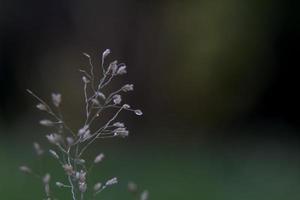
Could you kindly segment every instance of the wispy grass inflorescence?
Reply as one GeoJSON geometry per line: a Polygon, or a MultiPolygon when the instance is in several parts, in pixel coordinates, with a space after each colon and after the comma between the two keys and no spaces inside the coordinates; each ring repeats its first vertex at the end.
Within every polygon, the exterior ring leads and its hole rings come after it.
{"type": "MultiPolygon", "coordinates": [[[[103,184],[99,182],[95,183],[90,191],[87,182],[87,175],[93,166],[102,162],[105,157],[103,153],[99,153],[92,162],[88,165],[84,156],[85,151],[97,140],[101,139],[117,137],[127,137],[129,132],[124,123],[115,120],[122,111],[130,111],[139,116],[143,114],[141,110],[137,109],[133,109],[127,104],[123,102],[122,94],[133,91],[134,87],[133,84],[126,84],[113,92],[105,93],[104,88],[108,86],[115,77],[123,75],[127,73],[127,68],[125,64],[116,61],[106,64],[106,59],[111,52],[108,48],[102,53],[100,69],[101,73],[100,77],[94,73],[95,69],[91,56],[86,53],[82,53],[88,60],[89,66],[89,70],[83,69],[78,70],[82,73],[84,104],[83,108],[85,112],[83,123],[78,130],[72,129],[65,121],[61,112],[61,107],[63,103],[63,99],[61,93],[52,93],[51,97],[52,103],[49,104],[30,90],[26,90],[38,101],[36,108],[48,114],[49,118],[40,120],[39,124],[52,129],[45,137],[52,146],[47,151],[58,162],[65,174],[66,180],[60,181],[56,181],[55,185],[60,188],[69,189],[73,200],[81,200],[85,199],[85,195],[88,191],[92,192],[94,197],[106,188],[114,185],[118,183],[118,179],[114,177],[108,180],[103,184]],[[112,112],[112,117],[106,121],[102,121],[102,126],[98,127],[96,121],[105,119],[100,117],[103,111],[108,109],[112,112]]],[[[36,173],[30,168],[24,165],[19,168],[23,173],[31,174],[40,179],[44,186],[45,195],[45,199],[50,200],[55,199],[50,189],[51,176],[48,172],[44,175],[40,175],[36,173]]],[[[37,155],[40,156],[46,152],[42,148],[39,143],[35,142],[33,146],[37,155]]],[[[147,200],[147,194],[143,193],[140,199],[147,200]]]]}

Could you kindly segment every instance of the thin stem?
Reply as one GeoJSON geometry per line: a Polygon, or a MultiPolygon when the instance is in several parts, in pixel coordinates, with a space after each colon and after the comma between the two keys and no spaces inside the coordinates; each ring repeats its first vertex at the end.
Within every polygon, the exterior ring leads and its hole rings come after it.
{"type": "Polygon", "coordinates": [[[86,106],[86,120],[88,120],[89,116],[89,106],[87,94],[87,83],[84,83],[84,94],[86,106]]]}
{"type": "MultiPolygon", "coordinates": [[[[81,151],[80,150],[79,157],[80,157],[88,147],[89,146],[94,142],[101,133],[100,131],[87,145],[86,143],[86,147],[85,145],[81,151]]],[[[115,119],[122,110],[123,108],[122,106],[115,114],[105,125],[103,129],[107,128],[110,123],[114,120],[115,120],[115,119]]]]}
{"type": "Polygon", "coordinates": [[[101,89],[107,85],[112,79],[114,77],[113,73],[110,78],[104,83],[103,82],[103,86],[102,84],[100,88],[101,89]]]}
{"type": "MultiPolygon", "coordinates": [[[[75,189],[75,188],[71,179],[71,177],[72,176],[68,175],[68,180],[71,186],[71,191],[73,200],[76,200],[75,189]]],[[[68,164],[71,165],[70,158],[70,156],[68,156],[68,164]]]]}
{"type": "Polygon", "coordinates": [[[60,122],[63,123],[63,124],[66,129],[67,130],[73,135],[75,136],[75,134],[61,118],[54,113],[49,105],[43,100],[34,93],[31,90],[27,89],[27,92],[33,96],[35,98],[41,103],[46,106],[46,111],[60,122]]]}
{"type": "Polygon", "coordinates": [[[91,86],[93,91],[95,91],[94,86],[94,67],[92,63],[91,57],[89,57],[89,62],[90,66],[91,70],[90,68],[91,80],[91,86]]]}

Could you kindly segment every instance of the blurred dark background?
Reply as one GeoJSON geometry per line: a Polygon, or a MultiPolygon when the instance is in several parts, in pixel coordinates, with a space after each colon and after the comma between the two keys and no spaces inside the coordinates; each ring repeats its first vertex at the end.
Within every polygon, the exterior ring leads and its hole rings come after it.
{"type": "MultiPolygon", "coordinates": [[[[299,67],[300,25],[299,2],[290,0],[252,0],[146,1],[142,0],[80,1],[68,1],[0,0],[0,159],[1,165],[0,195],[6,199],[41,199],[42,193],[37,183],[17,172],[17,166],[28,159],[32,160],[31,141],[44,139],[45,130],[36,123],[43,115],[34,109],[36,101],[26,94],[28,87],[47,100],[52,91],[61,92],[63,96],[63,109],[70,124],[76,128],[80,128],[83,98],[81,79],[78,69],[89,66],[81,52],[86,52],[93,56],[95,64],[99,66],[102,52],[108,47],[113,51],[108,60],[118,59],[128,65],[128,75],[114,82],[116,88],[127,82],[135,84],[135,92],[126,97],[127,102],[145,112],[141,119],[131,115],[122,117],[131,129],[131,136],[124,141],[110,142],[94,147],[106,151],[115,156],[105,173],[109,175],[115,173],[110,165],[123,166],[115,169],[126,179],[133,179],[149,189],[153,199],[294,199],[299,198],[300,172],[299,101],[299,67]],[[23,196],[26,190],[33,191],[23,196]]],[[[119,198],[116,190],[105,193],[103,199],[119,198]]],[[[125,180],[120,187],[122,198],[131,199],[124,190],[125,180]]]]}

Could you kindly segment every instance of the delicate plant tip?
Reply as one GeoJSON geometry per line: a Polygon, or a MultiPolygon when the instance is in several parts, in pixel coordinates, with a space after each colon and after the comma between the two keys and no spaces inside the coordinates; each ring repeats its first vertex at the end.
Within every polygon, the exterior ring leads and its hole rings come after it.
{"type": "Polygon", "coordinates": [[[44,111],[48,110],[47,109],[46,105],[45,105],[41,103],[39,104],[36,105],[36,106],[39,110],[44,111]]]}
{"type": "Polygon", "coordinates": [[[135,90],[134,89],[134,85],[132,84],[127,84],[122,87],[122,91],[127,92],[135,90]]]}
{"type": "Polygon", "coordinates": [[[110,72],[111,72],[111,74],[115,75],[116,72],[118,68],[116,59],[115,61],[114,61],[110,63],[108,68],[107,73],[110,72]]]}
{"type": "Polygon", "coordinates": [[[113,131],[115,136],[127,137],[129,135],[129,131],[127,130],[125,129],[127,128],[118,128],[113,131]]]}
{"type": "Polygon", "coordinates": [[[111,52],[111,50],[110,49],[106,49],[103,53],[102,55],[102,59],[105,59],[111,52]]]}
{"type": "Polygon", "coordinates": [[[69,146],[73,145],[74,141],[75,140],[71,137],[67,137],[66,139],[68,146],[69,146]]]}
{"type": "Polygon", "coordinates": [[[99,101],[96,99],[94,98],[91,100],[93,104],[97,106],[100,105],[99,101]]]}
{"type": "Polygon", "coordinates": [[[91,83],[90,82],[90,81],[87,77],[83,76],[82,79],[85,84],[91,83]]]}
{"type": "Polygon", "coordinates": [[[82,193],[86,192],[87,188],[87,186],[86,182],[79,182],[79,191],[82,193]]]}
{"type": "Polygon", "coordinates": [[[146,190],[145,190],[141,193],[140,200],[148,200],[149,196],[149,192],[146,190]]]}
{"type": "Polygon", "coordinates": [[[116,95],[113,96],[113,100],[114,104],[120,104],[122,100],[121,95],[116,94],[116,95]]]}
{"type": "Polygon", "coordinates": [[[50,149],[49,148],[49,152],[54,158],[59,159],[59,156],[58,155],[54,150],[50,149]]]}
{"type": "Polygon", "coordinates": [[[32,171],[29,167],[25,166],[20,166],[19,169],[21,172],[30,174],[32,171]]]}
{"type": "Polygon", "coordinates": [[[49,120],[45,119],[43,120],[42,120],[39,122],[41,125],[49,127],[54,125],[54,122],[53,122],[49,120]]]}
{"type": "Polygon", "coordinates": [[[128,185],[128,191],[131,192],[137,192],[137,185],[133,182],[129,182],[128,185]]]}
{"type": "Polygon", "coordinates": [[[96,164],[102,161],[104,158],[105,157],[103,153],[101,153],[95,157],[94,162],[96,164]]]}
{"type": "Polygon", "coordinates": [[[66,164],[65,164],[62,166],[67,175],[71,176],[74,172],[72,165],[66,164]]]}
{"type": "Polygon", "coordinates": [[[110,186],[118,183],[118,179],[115,177],[107,181],[105,185],[108,186],[110,186]]]}
{"type": "Polygon", "coordinates": [[[82,54],[88,58],[92,57],[88,54],[84,52],[82,54]]]}
{"type": "Polygon", "coordinates": [[[43,178],[43,183],[45,184],[49,184],[51,177],[49,173],[47,173],[43,178]]]}
{"type": "Polygon", "coordinates": [[[39,144],[40,143],[35,142],[34,141],[33,146],[35,150],[37,155],[39,156],[43,154],[44,152],[41,148],[39,144]]]}
{"type": "Polygon", "coordinates": [[[126,104],[125,103],[122,107],[125,109],[129,109],[130,107],[130,105],[126,104]]]}
{"type": "Polygon", "coordinates": [[[76,164],[80,164],[81,165],[85,163],[85,160],[83,159],[77,159],[75,160],[76,164]]]}
{"type": "Polygon", "coordinates": [[[91,137],[90,130],[87,130],[82,137],[83,142],[84,141],[90,138],[91,137]]]}
{"type": "Polygon", "coordinates": [[[64,184],[60,182],[56,182],[56,186],[60,188],[66,186],[64,184]]]}
{"type": "Polygon", "coordinates": [[[88,130],[89,126],[87,125],[85,125],[85,126],[80,129],[79,128],[78,135],[78,136],[82,137],[88,130]]]}
{"type": "Polygon", "coordinates": [[[80,172],[76,172],[76,178],[77,178],[79,182],[85,182],[86,180],[86,172],[82,170],[80,172]]]}
{"type": "Polygon", "coordinates": [[[143,115],[142,111],[138,109],[136,110],[134,110],[135,114],[140,116],[143,115]]]}
{"type": "Polygon", "coordinates": [[[55,144],[56,145],[60,143],[62,139],[61,136],[55,133],[50,134],[46,135],[46,137],[50,143],[55,144]]]}
{"type": "Polygon", "coordinates": [[[127,66],[123,65],[118,68],[120,69],[118,69],[116,74],[118,75],[122,75],[127,73],[126,68],[126,67],[127,66]]]}
{"type": "Polygon", "coordinates": [[[101,189],[102,184],[99,182],[95,184],[93,188],[95,192],[96,192],[101,189]]]}
{"type": "Polygon", "coordinates": [[[52,93],[52,101],[54,105],[54,106],[59,107],[61,103],[62,100],[61,95],[62,94],[56,93],[52,93]]]}
{"type": "Polygon", "coordinates": [[[117,122],[112,125],[119,128],[123,128],[125,125],[123,124],[125,123],[117,122]]]}

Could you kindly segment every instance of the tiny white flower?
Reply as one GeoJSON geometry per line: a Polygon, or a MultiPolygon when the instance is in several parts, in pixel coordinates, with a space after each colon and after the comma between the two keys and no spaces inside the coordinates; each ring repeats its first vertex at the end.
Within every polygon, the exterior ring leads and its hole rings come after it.
{"type": "Polygon", "coordinates": [[[143,115],[142,111],[138,109],[136,110],[134,110],[135,114],[140,116],[143,115]]]}
{"type": "Polygon", "coordinates": [[[46,105],[45,105],[41,103],[39,104],[36,105],[36,106],[39,110],[46,111],[47,109],[46,105]]]}
{"type": "Polygon", "coordinates": [[[52,101],[55,106],[58,107],[60,106],[62,99],[61,94],[57,93],[52,93],[52,101]]]}
{"type": "Polygon", "coordinates": [[[110,73],[114,75],[115,75],[116,72],[118,67],[117,64],[117,60],[114,61],[110,63],[106,73],[112,72],[110,73]]]}
{"type": "Polygon", "coordinates": [[[107,181],[105,185],[108,186],[110,186],[118,183],[118,181],[116,177],[113,178],[107,181]]]}
{"type": "Polygon", "coordinates": [[[78,135],[79,136],[83,136],[88,129],[89,127],[90,126],[86,125],[85,126],[80,129],[79,128],[78,135]]]}
{"type": "Polygon", "coordinates": [[[51,177],[49,173],[47,173],[43,178],[43,183],[45,184],[49,184],[51,177]]]}
{"type": "Polygon", "coordinates": [[[74,139],[71,137],[67,137],[66,140],[69,146],[70,146],[74,143],[74,139]]]}
{"type": "Polygon", "coordinates": [[[64,184],[60,182],[57,182],[55,183],[57,187],[64,187],[65,185],[64,184]]]}
{"type": "Polygon", "coordinates": [[[133,89],[134,85],[132,84],[127,84],[122,87],[122,91],[126,92],[131,91],[133,91],[134,87],[133,89]]]}
{"type": "Polygon", "coordinates": [[[30,173],[33,171],[27,166],[20,166],[19,169],[21,172],[26,173],[30,173]]]}
{"type": "Polygon", "coordinates": [[[121,95],[116,94],[116,95],[113,96],[113,102],[116,104],[120,104],[122,100],[121,95]]]}
{"type": "Polygon", "coordinates": [[[125,109],[129,109],[130,107],[130,105],[126,104],[124,104],[123,107],[125,109]]]}
{"type": "Polygon", "coordinates": [[[43,154],[44,151],[42,149],[39,144],[40,143],[35,142],[34,141],[33,146],[37,154],[38,156],[39,154],[39,156],[43,154]]]}
{"type": "Polygon", "coordinates": [[[55,144],[55,145],[61,142],[62,138],[61,136],[55,133],[50,134],[46,135],[46,137],[50,143],[55,144]]]}
{"type": "Polygon", "coordinates": [[[112,125],[119,128],[123,128],[124,127],[124,123],[118,122],[116,122],[112,125]]]}
{"type": "Polygon", "coordinates": [[[147,190],[145,190],[141,193],[140,200],[148,200],[149,194],[147,190]]]}
{"type": "Polygon", "coordinates": [[[54,122],[50,121],[52,120],[45,119],[44,120],[40,120],[40,122],[39,123],[44,126],[48,126],[49,127],[54,125],[54,122]]]}
{"type": "Polygon", "coordinates": [[[87,188],[87,186],[86,182],[79,182],[79,191],[83,193],[86,192],[87,188]]]}
{"type": "Polygon", "coordinates": [[[70,176],[75,173],[74,172],[72,165],[66,164],[65,164],[62,166],[65,172],[70,176]]]}
{"type": "Polygon", "coordinates": [[[93,191],[97,191],[101,188],[102,184],[99,182],[95,184],[93,189],[95,190],[93,191]]]}
{"type": "Polygon", "coordinates": [[[121,65],[117,71],[116,75],[117,74],[118,75],[122,75],[127,73],[126,68],[126,66],[125,65],[121,65]]]}
{"type": "Polygon", "coordinates": [[[87,77],[83,76],[82,79],[85,84],[88,84],[90,81],[87,77]]]}
{"type": "Polygon", "coordinates": [[[103,53],[102,56],[103,61],[111,52],[111,50],[110,49],[106,49],[103,53]]]}
{"type": "Polygon", "coordinates": [[[102,161],[104,158],[105,157],[103,153],[101,153],[95,157],[94,162],[94,163],[98,163],[102,161]]]}

